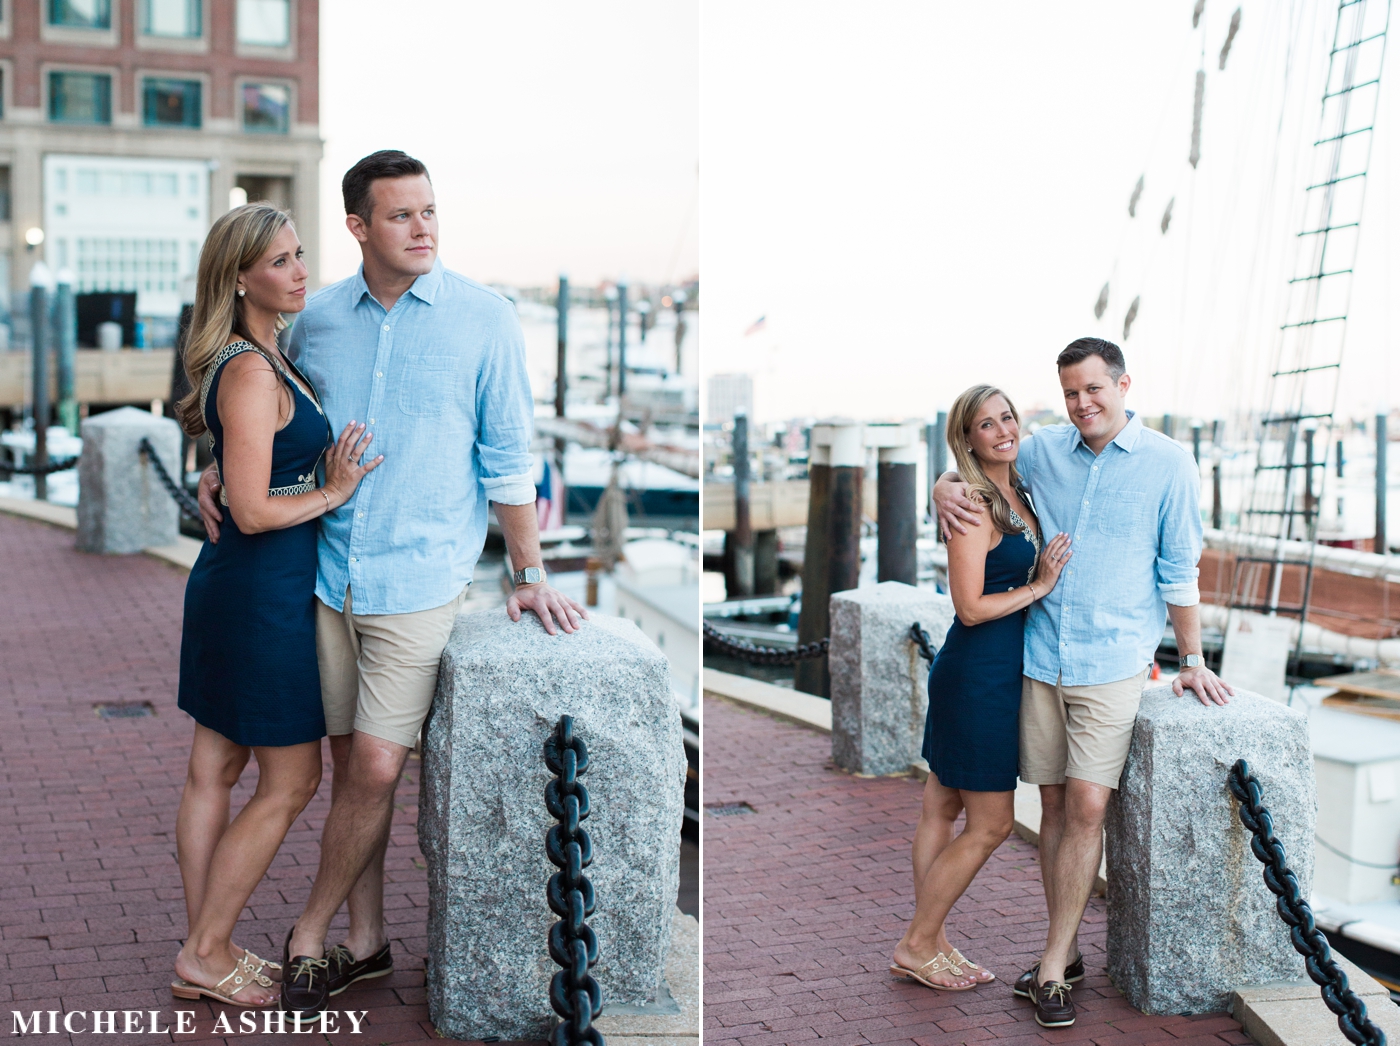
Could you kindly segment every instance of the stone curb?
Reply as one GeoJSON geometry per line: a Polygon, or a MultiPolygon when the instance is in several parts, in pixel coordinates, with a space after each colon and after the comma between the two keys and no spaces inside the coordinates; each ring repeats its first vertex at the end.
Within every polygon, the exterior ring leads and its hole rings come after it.
{"type": "MultiPolygon", "coordinates": [[[[1322,1002],[1319,987],[1309,979],[1237,987],[1231,1000],[1230,1013],[1258,1046],[1350,1046],[1338,1027],[1337,1019],[1322,1002]]],[[[1333,951],[1333,956],[1346,974],[1352,988],[1366,1005],[1369,1018],[1384,1031],[1389,1041],[1396,1041],[1400,1033],[1400,1009],[1391,1002],[1388,990],[1341,955],[1333,951]]]]}
{"type": "Polygon", "coordinates": [[[762,711],[798,725],[815,728],[828,733],[833,729],[830,701],[821,698],[756,680],[704,667],[702,687],[705,694],[729,700],[735,703],[762,711]]]}
{"type": "MultiPolygon", "coordinates": [[[[75,508],[25,499],[0,497],[0,512],[39,521],[73,530],[77,529],[77,517],[75,508]]],[[[192,569],[203,543],[181,534],[174,544],[144,549],[145,554],[164,561],[186,572],[192,569]]]]}

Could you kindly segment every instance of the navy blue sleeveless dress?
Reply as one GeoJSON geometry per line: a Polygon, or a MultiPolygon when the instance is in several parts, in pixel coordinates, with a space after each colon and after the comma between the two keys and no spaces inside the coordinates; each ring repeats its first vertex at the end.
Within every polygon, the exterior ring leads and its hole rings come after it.
{"type": "MultiPolygon", "coordinates": [[[[315,519],[282,529],[252,534],[243,533],[234,514],[225,502],[218,544],[205,542],[188,579],[185,596],[178,705],[199,723],[244,746],[285,746],[318,740],[326,734],[315,643],[315,589],[317,570],[317,523],[315,519]]],[[[296,405],[292,421],[274,435],[269,495],[292,495],[315,490],[318,461],[331,441],[329,424],[318,403],[302,392],[275,360],[266,356],[289,386],[296,405]]],[[[214,456],[223,475],[223,429],[217,411],[217,394],[223,366],[240,353],[259,350],[244,340],[223,348],[206,374],[200,395],[203,414],[212,437],[214,456]]]]}
{"type": "MultiPolygon", "coordinates": [[[[931,668],[929,678],[929,703],[922,754],[940,783],[945,787],[973,791],[1014,791],[1018,772],[1018,724],[1022,687],[1024,610],[970,627],[955,619],[931,668]]],[[[1035,531],[1013,512],[1012,519],[1022,532],[1004,535],[986,557],[983,595],[1007,591],[1032,581],[1039,547],[1035,531]]]]}

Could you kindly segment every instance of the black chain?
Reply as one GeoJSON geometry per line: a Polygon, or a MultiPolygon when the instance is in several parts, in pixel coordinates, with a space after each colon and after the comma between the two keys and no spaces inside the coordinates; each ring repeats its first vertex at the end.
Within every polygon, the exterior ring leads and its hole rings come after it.
{"type": "Polygon", "coordinates": [[[46,475],[66,470],[75,467],[79,461],[79,456],[74,456],[62,459],[52,460],[42,466],[32,465],[24,466],[0,463],[0,475],[46,475]]]}
{"type": "Polygon", "coordinates": [[[1326,937],[1316,925],[1309,903],[1302,896],[1297,878],[1287,865],[1285,850],[1274,834],[1272,817],[1262,802],[1261,787],[1244,759],[1234,764],[1227,776],[1229,790],[1239,802],[1239,819],[1252,834],[1251,850],[1264,865],[1263,878],[1268,889],[1277,896],[1276,907],[1281,918],[1289,927],[1292,944],[1304,958],[1309,977],[1321,987],[1321,996],[1327,1008],[1337,1016],[1339,1028],[1346,1039],[1358,1046],[1386,1046],[1386,1037],[1383,1031],[1368,1018],[1365,1003],[1351,990],[1347,977],[1332,957],[1326,937]]]}
{"type": "Polygon", "coordinates": [[[922,657],[931,664],[935,660],[936,653],[932,646],[931,638],[928,632],[922,628],[920,622],[916,622],[911,625],[909,632],[909,640],[916,644],[922,657]]]}
{"type": "Polygon", "coordinates": [[[735,639],[705,621],[703,627],[704,644],[707,649],[754,664],[769,665],[792,665],[799,661],[823,656],[828,652],[829,638],[799,645],[789,650],[757,646],[745,640],[735,639]]]}
{"type": "Polygon", "coordinates": [[[148,438],[144,436],[138,445],[139,450],[153,466],[161,483],[185,516],[193,520],[201,520],[198,502],[172,479],[148,438]]]}
{"type": "Polygon", "coordinates": [[[590,1022],[602,1012],[602,989],[589,970],[598,960],[598,938],[585,920],[595,909],[594,888],[582,871],[593,861],[590,834],[579,824],[590,815],[590,801],[587,789],[578,779],[588,770],[589,756],[583,740],[574,734],[572,716],[563,715],[542,749],[547,768],[557,776],[546,785],[545,797],[549,813],[560,822],[549,829],[546,838],[546,856],[560,871],[550,876],[547,888],[548,907],[560,918],[549,931],[548,948],[552,960],[564,969],[552,977],[549,991],[551,1007],[563,1019],[550,1036],[550,1046],[604,1046],[604,1037],[590,1022]]]}

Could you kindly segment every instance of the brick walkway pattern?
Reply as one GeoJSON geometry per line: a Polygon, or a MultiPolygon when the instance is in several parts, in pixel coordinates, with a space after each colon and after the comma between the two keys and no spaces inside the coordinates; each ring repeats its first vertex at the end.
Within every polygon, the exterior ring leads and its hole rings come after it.
{"type": "MultiPolygon", "coordinates": [[[[173,1024],[172,965],[187,927],[176,857],[175,820],[186,768],[193,722],[175,706],[184,574],[147,556],[101,557],[75,552],[73,532],[0,514],[0,1004],[0,1011],[160,1010],[162,1025],[173,1024]],[[94,713],[94,702],[149,701],[157,713],[149,719],[103,720],[94,713]]],[[[418,762],[413,759],[400,788],[387,861],[386,916],[395,953],[396,973],[351,989],[333,1001],[338,1009],[368,1010],[366,1033],[289,1039],[258,1034],[212,1037],[217,1012],[227,1009],[236,1032],[239,1010],[203,1003],[180,1003],[196,1011],[194,1035],[120,1035],[123,1046],[178,1040],[247,1044],[276,1041],[390,1044],[435,1038],[424,999],[422,960],[426,947],[427,885],[415,832],[418,762]]],[[[319,856],[319,837],[329,803],[331,761],[326,748],[324,785],[291,832],[239,923],[235,941],[268,958],[279,958],[285,933],[309,895],[319,856]]],[[[251,761],[233,798],[236,813],[256,785],[256,761],[251,761]]],[[[330,939],[346,924],[342,913],[330,939]]]]}
{"type": "Polygon", "coordinates": [[[819,1042],[824,1046],[913,1043],[923,1046],[981,1043],[1009,1046],[1080,1042],[1117,1046],[1164,1043],[1182,1046],[1234,1046],[1250,1041],[1226,1014],[1150,1017],[1137,1012],[1114,990],[1104,972],[1105,904],[1092,899],[1081,936],[1089,975],[1074,991],[1079,1021],[1070,1029],[1044,1030],[1034,1023],[1032,1004],[1012,997],[1009,982],[1037,959],[1047,926],[1036,848],[1014,836],[998,849],[949,918],[949,937],[958,949],[996,973],[1000,982],[964,993],[940,993],[889,975],[891,952],[914,911],[909,848],[920,807],[921,784],[905,778],[854,778],[831,767],[829,736],[715,699],[705,700],[704,805],[748,802],[755,814],[704,818],[704,1035],[708,1045],[737,1040],[745,1046],[819,1042]]]}

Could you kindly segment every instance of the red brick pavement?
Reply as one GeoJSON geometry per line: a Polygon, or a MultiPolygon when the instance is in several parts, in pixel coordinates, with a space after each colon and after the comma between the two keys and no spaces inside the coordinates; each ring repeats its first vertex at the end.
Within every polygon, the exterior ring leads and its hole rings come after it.
{"type": "MultiPolygon", "coordinates": [[[[0,1011],[159,1010],[163,1027],[173,1023],[172,964],[187,928],[175,853],[175,822],[193,723],[175,704],[184,574],[146,556],[100,557],[75,552],[72,532],[0,514],[0,960],[0,1011]],[[117,700],[150,701],[157,712],[151,719],[101,720],[92,705],[117,700]]],[[[395,1044],[436,1037],[425,1006],[421,955],[426,951],[426,880],[415,831],[418,763],[413,760],[400,789],[387,862],[386,915],[396,957],[396,973],[338,996],[338,1008],[369,1011],[365,1035],[343,1037],[345,1043],[395,1044]]],[[[325,783],[294,828],[241,918],[235,941],[269,958],[279,957],[284,934],[307,899],[319,856],[318,838],[329,803],[330,762],[327,749],[325,783]]],[[[180,1009],[195,1009],[196,1035],[121,1035],[122,1046],[171,1040],[225,1042],[212,1034],[217,1012],[227,1009],[236,1031],[238,1010],[181,1002],[180,1009]]],[[[235,812],[256,784],[256,762],[251,762],[235,795],[235,812]]],[[[343,1038],[314,1034],[309,1040],[245,1034],[226,1041],[251,1045],[262,1039],[301,1042],[343,1038]]]]}
{"type": "Polygon", "coordinates": [[[1075,1027],[1051,1031],[1035,1025],[1031,1004],[1014,998],[1007,983],[1035,960],[1047,926],[1036,848],[1014,836],[999,848],[949,918],[949,935],[955,946],[1002,978],[989,986],[964,993],[940,993],[889,976],[889,956],[913,911],[909,848],[920,805],[920,784],[907,779],[859,779],[832,769],[828,735],[708,698],[705,705],[704,804],[749,802],[757,811],[750,815],[704,818],[704,1035],[708,1044],[733,1040],[758,1046],[820,1041],[824,1044],[907,1043],[930,1046],[970,1043],[1017,1046],[1089,1041],[1110,1046],[1168,1043],[1184,1046],[1222,1046],[1250,1041],[1225,1014],[1172,1017],[1144,1017],[1122,998],[1103,974],[1105,903],[1092,900],[1081,937],[1090,976],[1074,989],[1079,1018],[1075,1027]]]}

